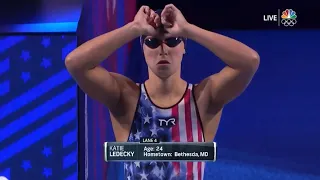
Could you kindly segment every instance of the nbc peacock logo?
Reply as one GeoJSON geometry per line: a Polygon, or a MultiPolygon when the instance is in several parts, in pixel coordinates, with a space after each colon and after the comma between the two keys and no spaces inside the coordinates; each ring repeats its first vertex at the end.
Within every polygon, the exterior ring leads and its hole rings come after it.
{"type": "Polygon", "coordinates": [[[286,10],[282,12],[281,18],[282,18],[281,22],[283,25],[287,27],[290,26],[292,27],[293,26],[297,23],[297,15],[295,11],[291,9],[286,9],[286,10]]]}

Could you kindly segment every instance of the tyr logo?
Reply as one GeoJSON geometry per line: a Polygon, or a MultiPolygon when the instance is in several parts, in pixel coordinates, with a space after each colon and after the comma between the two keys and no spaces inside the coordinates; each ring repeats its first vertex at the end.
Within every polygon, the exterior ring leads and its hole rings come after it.
{"type": "Polygon", "coordinates": [[[160,123],[160,127],[165,126],[169,126],[169,123],[171,125],[175,125],[175,118],[172,118],[168,119],[158,119],[160,123]]]}

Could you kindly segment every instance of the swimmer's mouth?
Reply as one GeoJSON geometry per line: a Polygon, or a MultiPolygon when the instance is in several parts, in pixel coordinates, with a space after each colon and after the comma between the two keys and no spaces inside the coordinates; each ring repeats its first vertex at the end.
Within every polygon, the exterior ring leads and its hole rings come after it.
{"type": "Polygon", "coordinates": [[[169,62],[165,60],[162,60],[157,63],[158,64],[171,64],[169,62]]]}

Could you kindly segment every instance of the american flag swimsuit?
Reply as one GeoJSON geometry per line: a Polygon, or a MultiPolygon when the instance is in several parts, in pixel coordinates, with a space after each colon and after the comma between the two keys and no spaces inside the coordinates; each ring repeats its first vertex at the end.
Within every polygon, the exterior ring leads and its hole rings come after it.
{"type": "MultiPolygon", "coordinates": [[[[184,95],[178,103],[168,108],[163,108],[156,106],[150,99],[143,83],[140,86],[140,96],[131,129],[129,135],[128,142],[139,142],[141,137],[150,137],[159,138],[161,142],[204,142],[203,128],[200,120],[195,101],[193,88],[194,84],[188,84],[184,95]],[[169,119],[174,118],[175,122],[167,122],[159,121],[159,119],[169,119]]],[[[128,180],[203,180],[205,164],[204,162],[125,162],[124,166],[125,179],[128,180]]]]}

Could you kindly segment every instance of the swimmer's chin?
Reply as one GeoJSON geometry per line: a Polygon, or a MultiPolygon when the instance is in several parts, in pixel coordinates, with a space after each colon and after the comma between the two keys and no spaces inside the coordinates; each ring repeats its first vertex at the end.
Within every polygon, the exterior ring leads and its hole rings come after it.
{"type": "Polygon", "coordinates": [[[162,79],[166,79],[173,75],[175,73],[173,73],[168,69],[170,68],[158,68],[156,75],[160,78],[162,79]]]}

